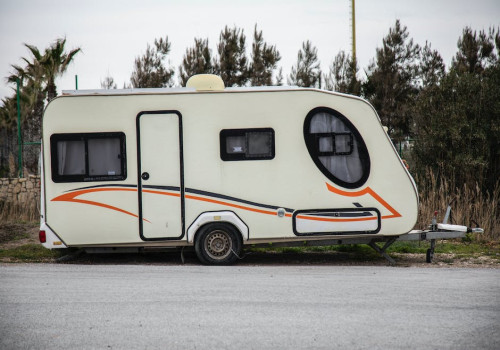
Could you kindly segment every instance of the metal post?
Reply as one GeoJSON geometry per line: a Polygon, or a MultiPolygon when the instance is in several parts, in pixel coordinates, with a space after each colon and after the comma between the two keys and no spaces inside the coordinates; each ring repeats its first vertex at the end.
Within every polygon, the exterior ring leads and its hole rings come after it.
{"type": "Polygon", "coordinates": [[[18,139],[18,175],[21,179],[23,177],[22,156],[22,141],[21,124],[21,120],[20,99],[20,80],[16,78],[17,88],[17,117],[18,139]]]}
{"type": "Polygon", "coordinates": [[[77,91],[78,89],[78,75],[75,75],[75,85],[77,91]]]}
{"type": "Polygon", "coordinates": [[[356,62],[356,41],[355,22],[355,0],[352,0],[352,4],[351,2],[352,8],[352,56],[353,62],[356,62]]]}

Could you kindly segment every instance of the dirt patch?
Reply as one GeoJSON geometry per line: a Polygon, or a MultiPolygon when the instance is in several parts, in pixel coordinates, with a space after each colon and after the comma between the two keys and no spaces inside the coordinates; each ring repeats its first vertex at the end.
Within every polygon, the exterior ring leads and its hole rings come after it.
{"type": "Polygon", "coordinates": [[[25,244],[34,243],[39,243],[38,239],[39,227],[39,223],[2,223],[0,226],[0,249],[7,249],[20,246],[25,244]]]}

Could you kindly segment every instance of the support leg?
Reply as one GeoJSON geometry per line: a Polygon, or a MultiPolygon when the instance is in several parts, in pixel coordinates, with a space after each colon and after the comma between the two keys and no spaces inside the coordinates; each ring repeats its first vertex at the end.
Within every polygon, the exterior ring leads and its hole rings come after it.
{"type": "Polygon", "coordinates": [[[393,238],[392,238],[386,242],[384,246],[381,248],[373,241],[371,241],[367,244],[371,247],[386,259],[391,265],[395,265],[396,263],[394,259],[392,258],[385,252],[387,248],[388,248],[396,241],[397,237],[393,238]]]}
{"type": "Polygon", "coordinates": [[[427,263],[431,263],[433,259],[434,255],[434,253],[436,241],[435,239],[431,239],[430,241],[431,245],[429,249],[427,250],[426,257],[426,261],[427,263]]]}

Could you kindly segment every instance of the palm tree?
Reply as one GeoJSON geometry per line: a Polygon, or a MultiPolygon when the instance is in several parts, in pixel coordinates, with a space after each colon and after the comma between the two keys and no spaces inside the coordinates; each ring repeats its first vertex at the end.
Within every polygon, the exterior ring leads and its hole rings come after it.
{"type": "MultiPolygon", "coordinates": [[[[46,83],[47,101],[51,100],[57,96],[57,90],[55,82],[56,78],[65,72],[76,54],[81,51],[81,48],[77,48],[72,50],[68,53],[65,52],[65,48],[66,38],[58,38],[51,46],[45,50],[44,54],[40,59],[39,63],[43,67],[44,79],[46,83]]],[[[35,56],[37,50],[33,52],[32,48],[36,49],[37,48],[26,45],[35,56]]]]}
{"type": "MultiPolygon", "coordinates": [[[[42,52],[34,45],[24,44],[31,54],[31,57],[22,59],[26,65],[23,67],[16,65],[12,65],[13,72],[10,76],[6,78],[7,82],[15,84],[18,80],[20,84],[21,116],[23,138],[27,140],[39,140],[41,136],[41,120],[45,104],[45,98],[49,101],[57,96],[57,90],[55,82],[56,78],[65,72],[76,54],[82,50],[78,48],[66,53],[64,48],[66,41],[65,37],[57,40],[42,52]]],[[[16,141],[12,131],[15,127],[17,118],[17,111],[16,96],[4,99],[0,108],[0,131],[2,132],[0,146],[16,141]],[[10,137],[11,141],[6,140],[10,137]]],[[[36,168],[36,156],[32,162],[27,159],[26,166],[30,167],[29,164],[33,163],[36,168]]]]}
{"type": "Polygon", "coordinates": [[[44,81],[44,70],[40,63],[42,57],[36,47],[26,44],[25,45],[32,53],[34,58],[32,62],[25,58],[21,58],[27,63],[26,69],[16,65],[11,65],[15,72],[8,77],[7,78],[7,82],[15,84],[18,80],[19,81],[21,88],[20,94],[22,110],[21,115],[27,119],[41,119],[44,107],[44,100],[47,94],[44,81]]]}

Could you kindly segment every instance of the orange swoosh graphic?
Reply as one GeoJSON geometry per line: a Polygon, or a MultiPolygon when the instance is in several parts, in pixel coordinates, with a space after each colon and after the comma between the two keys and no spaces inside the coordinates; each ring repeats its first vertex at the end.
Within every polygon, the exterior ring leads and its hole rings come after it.
{"type": "Polygon", "coordinates": [[[334,187],[327,183],[326,182],[327,189],[332,192],[339,195],[350,197],[358,197],[366,194],[370,195],[389,211],[392,215],[381,216],[381,219],[387,219],[401,217],[403,216],[391,206],[381,197],[374,191],[370,187],[366,187],[365,189],[359,191],[353,192],[349,192],[338,189],[334,187]]]}
{"type": "MultiPolygon", "coordinates": [[[[137,218],[139,216],[135,214],[117,207],[98,202],[86,200],[79,199],[75,198],[84,194],[95,192],[114,191],[128,191],[137,192],[137,189],[127,188],[94,188],[92,189],[80,190],[64,194],[59,196],[52,199],[52,201],[61,201],[77,203],[92,205],[109,209],[117,211],[137,218]]],[[[148,220],[143,218],[143,220],[149,222],[148,220]]]]}

